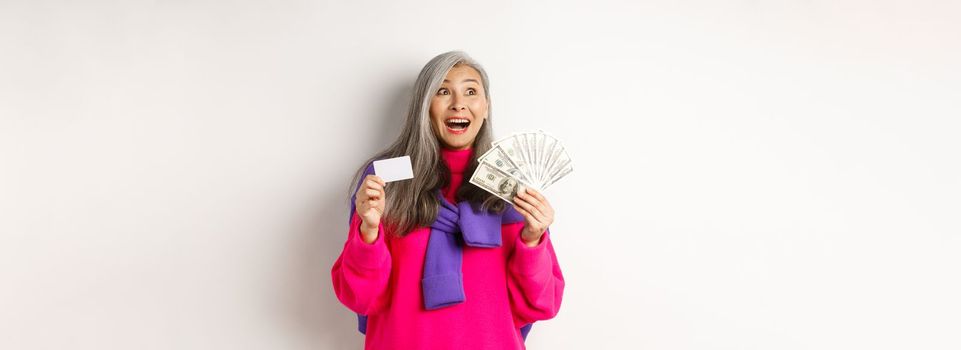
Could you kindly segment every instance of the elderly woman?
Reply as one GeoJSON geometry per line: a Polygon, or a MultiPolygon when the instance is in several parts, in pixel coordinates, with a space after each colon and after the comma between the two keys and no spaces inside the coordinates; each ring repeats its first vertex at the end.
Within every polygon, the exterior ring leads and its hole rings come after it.
{"type": "Polygon", "coordinates": [[[464,52],[452,51],[436,56],[425,65],[417,79],[403,130],[391,146],[367,160],[355,176],[347,241],[331,272],[334,290],[341,303],[358,314],[359,328],[365,335],[366,349],[522,349],[533,322],[553,318],[560,308],[565,283],[547,229],[553,221],[554,209],[543,195],[531,189],[521,189],[511,204],[466,181],[478,166],[477,158],[491,148],[492,132],[487,72],[464,52]],[[386,183],[372,172],[372,160],[410,155],[414,179],[386,183]]]}

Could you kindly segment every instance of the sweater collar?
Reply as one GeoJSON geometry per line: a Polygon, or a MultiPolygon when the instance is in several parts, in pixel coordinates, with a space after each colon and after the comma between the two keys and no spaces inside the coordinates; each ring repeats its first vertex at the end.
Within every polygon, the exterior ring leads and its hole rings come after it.
{"type": "Polygon", "coordinates": [[[473,153],[473,148],[469,148],[462,150],[455,150],[444,148],[442,147],[440,151],[442,158],[452,173],[463,173],[469,164],[470,159],[473,153]]]}

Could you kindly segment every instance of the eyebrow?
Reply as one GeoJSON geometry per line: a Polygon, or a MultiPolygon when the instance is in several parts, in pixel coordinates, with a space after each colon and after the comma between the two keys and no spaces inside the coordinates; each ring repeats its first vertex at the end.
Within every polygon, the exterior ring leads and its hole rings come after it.
{"type": "MultiPolygon", "coordinates": [[[[464,79],[466,80],[462,80],[462,82],[469,82],[480,83],[477,80],[473,79],[464,79]]],[[[443,82],[451,82],[447,79],[444,79],[443,82]]]]}

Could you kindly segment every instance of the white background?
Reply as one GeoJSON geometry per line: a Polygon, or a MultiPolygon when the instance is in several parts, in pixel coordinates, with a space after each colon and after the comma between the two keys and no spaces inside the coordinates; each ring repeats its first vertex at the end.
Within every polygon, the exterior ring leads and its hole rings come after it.
{"type": "Polygon", "coordinates": [[[362,160],[395,139],[416,74],[432,56],[456,48],[467,52],[486,66],[492,82],[492,116],[497,136],[541,128],[562,138],[576,161],[576,171],[547,192],[557,211],[553,241],[567,282],[562,309],[556,318],[535,324],[527,344],[532,349],[959,349],[961,322],[961,164],[961,5],[954,1],[594,1],[587,3],[324,1],[0,1],[0,349],[342,349],[363,347],[355,316],[334,297],[329,273],[346,237],[349,177],[362,160]]]}

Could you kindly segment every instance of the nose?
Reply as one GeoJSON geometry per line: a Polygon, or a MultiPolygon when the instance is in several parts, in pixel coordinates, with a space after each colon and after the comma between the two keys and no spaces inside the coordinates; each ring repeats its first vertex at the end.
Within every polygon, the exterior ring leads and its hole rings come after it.
{"type": "Polygon", "coordinates": [[[458,111],[463,110],[467,107],[461,103],[462,99],[455,94],[453,97],[451,105],[451,109],[455,111],[458,111]]]}

